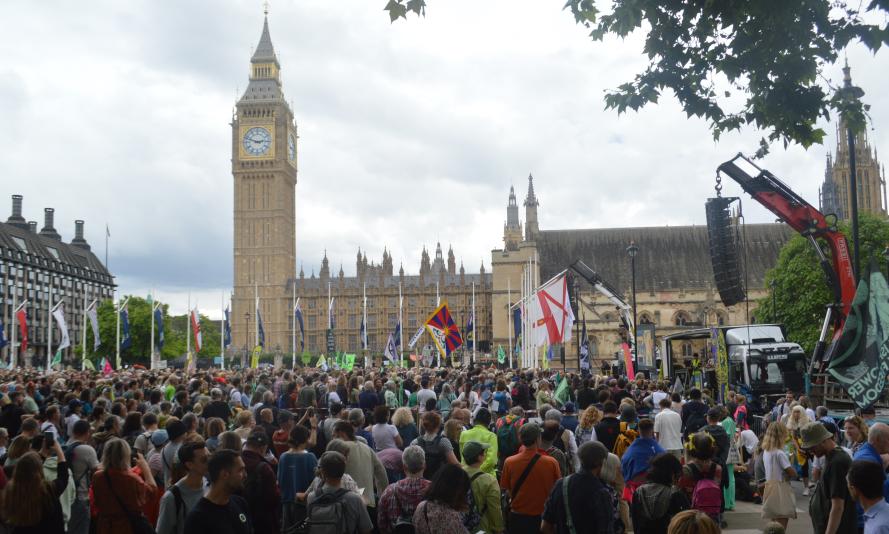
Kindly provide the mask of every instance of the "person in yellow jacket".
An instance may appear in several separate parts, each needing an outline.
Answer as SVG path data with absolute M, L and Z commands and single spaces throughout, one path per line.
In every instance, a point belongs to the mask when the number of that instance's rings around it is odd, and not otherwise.
M 463 431 L 460 435 L 459 445 L 461 452 L 468 441 L 475 441 L 480 443 L 489 445 L 485 459 L 480 468 L 484 472 L 496 477 L 496 469 L 498 456 L 497 451 L 497 435 L 488 429 L 490 425 L 492 416 L 490 411 L 486 408 L 481 408 L 477 412 L 473 421 L 474 425 L 471 429 Z M 463 466 L 467 465 L 464 459 Z

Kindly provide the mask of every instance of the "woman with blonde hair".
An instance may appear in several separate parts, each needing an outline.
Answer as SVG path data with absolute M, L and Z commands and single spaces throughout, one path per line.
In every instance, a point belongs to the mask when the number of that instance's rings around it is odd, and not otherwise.
M 584 443 L 591 441 L 596 441 L 597 437 L 595 427 L 602 419 L 602 414 L 594 405 L 590 405 L 583 412 L 575 432 L 578 447 Z
M 453 449 L 458 460 L 462 460 L 461 451 L 459 445 L 460 436 L 464 428 L 461 420 L 451 418 L 447 420 L 444 426 L 444 434 L 451 443 Z
M 61 534 L 65 533 L 65 520 L 60 498 L 68 486 L 69 472 L 63 451 L 56 440 L 51 450 L 45 447 L 39 453 L 31 451 L 21 456 L 16 463 L 11 480 L 7 483 L 0 500 L 0 515 L 10 532 L 20 533 Z M 51 454 L 55 454 L 58 460 L 58 477 L 52 482 L 47 481 L 44 476 L 43 460 Z
M 134 460 L 138 473 L 131 468 L 131 450 L 126 441 L 118 438 L 112 438 L 105 445 L 100 469 L 92 477 L 92 489 L 98 513 L 96 519 L 96 534 L 123 534 L 132 533 L 131 521 L 137 521 L 134 517 L 141 517 L 144 523 L 149 520 L 142 515 L 143 508 L 156 490 L 156 484 L 149 467 L 141 453 L 137 452 Z
M 810 493 L 809 484 L 809 470 L 810 468 L 808 456 L 802 448 L 801 444 L 800 429 L 811 421 L 802 405 L 795 403 L 791 410 L 786 425 L 788 431 L 790 436 L 790 447 L 791 459 L 798 473 L 804 488 L 803 495 L 807 497 Z
M 402 407 L 395 410 L 391 420 L 393 425 L 395 426 L 402 440 L 403 445 L 402 450 L 420 435 L 414 420 L 413 415 L 410 409 L 406 407 Z
M 667 534 L 720 534 L 720 529 L 716 522 L 705 513 L 695 510 L 687 510 L 677 514 L 671 521 L 668 527 Z
M 843 425 L 846 443 L 846 447 L 850 449 L 854 455 L 862 445 L 868 442 L 868 426 L 861 417 L 856 415 L 846 418 Z
M 790 518 L 797 518 L 795 496 L 790 484 L 789 480 L 796 477 L 796 472 L 792 466 L 784 447 L 788 439 L 789 434 L 785 425 L 779 422 L 773 422 L 767 428 L 762 441 L 762 455 L 766 481 L 764 490 L 761 517 L 766 520 L 773 520 L 782 524 L 785 529 Z

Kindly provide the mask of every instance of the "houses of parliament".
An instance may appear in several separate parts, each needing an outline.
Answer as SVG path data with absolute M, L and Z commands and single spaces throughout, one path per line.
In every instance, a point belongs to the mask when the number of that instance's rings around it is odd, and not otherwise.
M 368 354 L 379 358 L 402 313 L 405 354 L 409 340 L 439 303 L 446 301 L 461 332 L 468 323 L 474 293 L 476 346 L 480 353 L 492 354 L 515 344 L 508 308 L 518 300 L 523 270 L 530 260 L 540 267 L 534 271 L 536 285 L 567 268 L 575 260 L 582 259 L 630 301 L 631 269 L 626 247 L 633 242 L 639 250 L 635 259 L 638 322 L 654 325 L 658 337 L 688 328 L 755 321 L 755 303 L 767 294 L 764 285 L 766 271 L 775 265 L 781 248 L 794 233 L 784 223 L 746 224 L 742 242 L 747 259 L 748 303 L 723 307 L 714 283 L 706 226 L 676 226 L 581 229 L 548 229 L 541 226 L 544 204 L 539 197 L 530 174 L 521 208 L 513 187 L 506 196 L 503 242 L 491 251 L 489 272 L 482 263 L 476 272 L 467 272 L 451 248 L 423 249 L 416 274 L 408 274 L 385 248 L 379 261 L 368 258 L 366 247 L 355 255 L 356 276 L 345 276 L 342 258 L 328 258 L 326 252 L 299 253 L 301 257 L 321 256 L 320 272 L 297 272 L 297 252 L 295 247 L 296 193 L 299 148 L 295 116 L 284 98 L 279 68 L 266 19 L 250 65 L 250 80 L 232 119 L 232 166 L 234 201 L 234 272 L 232 306 L 233 351 L 242 351 L 255 343 L 257 300 L 262 318 L 266 352 L 289 353 L 296 327 L 293 311 L 295 297 L 299 299 L 304 321 L 305 349 L 314 354 L 327 353 L 328 305 L 331 297 L 336 350 L 359 353 L 364 296 L 366 296 Z M 619 315 L 611 302 L 577 278 L 574 301 L 576 321 L 571 343 L 559 348 L 553 367 L 577 368 L 579 330 L 585 325 L 594 366 L 613 361 L 620 348 Z M 864 167 L 869 159 L 861 155 L 863 209 L 886 212 L 878 193 L 885 185 L 873 154 L 873 167 Z M 844 203 L 842 150 L 838 150 L 832 169 L 835 185 L 831 198 Z M 689 358 L 695 348 L 689 344 L 676 350 Z M 869 153 L 865 138 L 858 148 Z M 419 345 L 431 342 L 425 333 Z M 822 191 L 823 205 L 829 197 Z

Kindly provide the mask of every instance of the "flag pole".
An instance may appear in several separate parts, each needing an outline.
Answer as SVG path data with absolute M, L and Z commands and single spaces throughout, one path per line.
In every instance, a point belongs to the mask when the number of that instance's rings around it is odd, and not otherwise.
M 297 327 L 295 314 L 296 308 L 296 282 L 294 279 L 293 283 L 292 294 L 292 308 L 291 312 L 292 328 L 292 364 L 291 369 L 295 371 L 296 351 L 296 327 Z
M 191 341 L 192 329 L 190 297 L 190 292 L 189 290 L 187 300 L 187 331 L 186 335 L 187 339 L 186 362 L 186 373 L 191 364 Z
M 403 348 L 404 329 L 403 324 L 403 304 L 402 287 L 402 283 L 400 280 L 399 285 L 399 314 L 398 318 L 399 336 L 399 355 L 400 365 L 404 367 Z
M 12 306 L 13 312 L 10 332 L 11 336 L 9 352 L 9 368 L 14 369 L 16 365 L 16 357 L 17 353 L 16 346 L 16 340 L 17 336 L 16 332 L 17 314 L 18 310 L 17 306 L 17 291 L 14 285 L 12 292 L 13 296 L 13 302 Z
M 473 280 L 472 287 L 472 338 L 473 342 L 472 351 L 472 360 L 471 364 L 477 361 L 476 350 L 477 343 L 476 330 L 476 325 L 477 319 L 475 315 L 475 283 Z
M 367 354 L 368 350 L 367 341 L 367 331 L 368 327 L 367 320 L 367 309 L 366 286 L 366 281 L 363 284 L 363 310 L 362 321 L 364 326 L 364 330 L 361 334 L 361 346 L 363 354 L 364 363 L 366 368 L 368 367 L 368 358 Z
M 152 297 L 151 302 L 150 317 L 149 315 L 150 323 L 150 369 L 154 371 L 157 367 L 156 365 L 155 350 L 155 325 L 154 312 L 156 308 L 156 304 L 154 301 L 154 293 L 152 289 L 151 295 Z
M 254 347 L 259 346 L 259 318 L 260 302 L 258 292 L 258 286 L 255 280 L 254 282 L 255 296 L 255 309 L 254 318 L 255 342 Z
M 84 289 L 83 296 L 81 336 L 82 346 L 82 353 L 81 370 L 85 370 L 86 350 L 86 346 L 87 308 L 87 287 L 84 283 Z
M 513 350 L 512 343 L 513 331 L 512 333 L 513 317 L 513 313 L 511 306 L 511 279 L 508 278 L 508 299 L 507 312 L 508 334 L 509 360 L 509 366 L 511 370 L 513 366 L 513 356 L 512 352 Z
M 222 314 L 220 324 L 220 368 L 224 371 L 225 345 L 225 323 L 226 317 L 225 310 L 225 296 L 223 290 L 221 297 L 221 304 Z
M 116 326 L 116 366 L 118 370 L 120 367 L 120 310 L 120 300 L 118 295 L 118 299 L 115 304 Z M 106 239 L 107 242 L 107 236 Z
M 46 372 L 50 371 L 52 355 L 53 327 L 53 318 L 52 314 L 53 310 L 53 277 L 51 274 L 48 293 L 48 306 L 47 321 L 48 327 L 47 331 L 46 366 Z

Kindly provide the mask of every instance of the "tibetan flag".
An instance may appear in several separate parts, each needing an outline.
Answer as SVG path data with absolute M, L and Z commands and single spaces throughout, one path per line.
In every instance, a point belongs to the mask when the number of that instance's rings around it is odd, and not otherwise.
M 190 318 L 191 326 L 194 337 L 195 352 L 200 352 L 202 347 L 202 338 L 200 321 L 199 314 L 197 308 L 195 308 L 191 311 Z
M 457 326 L 450 313 L 446 303 L 442 303 L 425 321 L 425 326 L 431 335 L 438 349 L 441 356 L 446 357 L 463 345 L 463 339 Z
M 64 315 L 63 307 L 59 305 L 52 313 L 53 316 L 59 328 L 61 336 L 59 345 L 57 346 L 57 350 L 60 351 L 70 346 L 70 342 L 69 333 Z M 59 354 L 59 360 L 61 357 L 59 352 Z
M 5 335 L 5 328 L 3 324 L 2 319 L 0 319 L 0 350 L 8 344 L 8 342 Z
M 21 341 L 20 342 L 20 352 L 25 353 L 28 347 L 28 336 L 27 315 L 23 304 L 16 313 L 16 317 L 19 328 Z
M 304 341 L 305 337 L 304 332 L 304 323 L 300 305 L 298 300 L 294 310 L 295 321 L 299 325 L 300 333 L 300 346 L 301 350 L 305 351 L 305 345 Z
M 99 329 L 96 306 L 96 302 L 94 302 L 93 305 L 88 308 L 87 313 L 87 317 L 89 320 L 94 339 L 94 345 L 93 352 L 96 352 L 101 344 L 99 333 Z
M 392 334 L 389 334 L 387 344 L 385 349 L 384 354 L 390 361 L 394 363 L 398 360 L 398 354 L 395 343 L 394 338 Z
M 467 349 L 471 350 L 473 349 L 474 339 L 473 340 L 474 317 L 472 312 L 470 312 L 469 319 L 465 329 L 466 335 L 465 337 Z
M 157 323 L 157 352 L 163 352 L 164 348 L 164 314 L 159 307 L 154 310 L 154 322 Z
M 575 318 L 570 304 L 566 273 L 563 273 L 537 290 L 531 299 L 530 314 L 533 334 L 538 344 L 556 344 L 567 343 L 571 338 L 573 325 Z
M 224 323 L 223 328 L 224 332 L 223 345 L 225 349 L 231 346 L 232 342 L 231 324 L 230 317 L 230 310 L 228 306 L 224 309 Z
M 256 312 L 258 328 L 258 347 L 264 347 L 265 340 L 263 323 L 261 315 L 259 309 L 257 308 Z
M 120 351 L 126 350 L 130 348 L 132 344 L 132 340 L 130 334 L 130 328 L 128 318 L 128 309 L 125 307 L 119 311 L 122 332 L 123 336 L 120 343 Z

